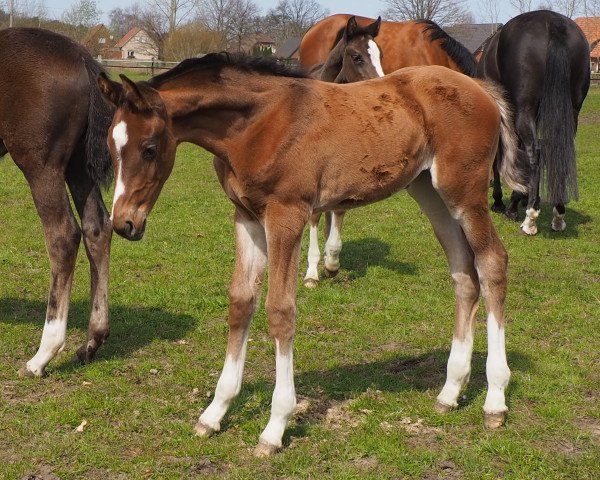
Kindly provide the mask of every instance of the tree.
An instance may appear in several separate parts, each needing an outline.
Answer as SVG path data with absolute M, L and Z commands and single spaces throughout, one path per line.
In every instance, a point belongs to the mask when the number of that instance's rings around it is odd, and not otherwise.
M 479 9 L 482 13 L 482 21 L 491 23 L 495 24 L 499 23 L 500 14 L 499 9 L 499 3 L 495 0 L 478 0 Z
M 585 0 L 553 0 L 552 5 L 556 11 L 561 13 L 570 18 L 572 18 L 581 12 L 585 12 Z
M 201 0 L 200 18 L 208 30 L 220 35 L 223 43 L 217 48 L 239 50 L 241 47 L 241 41 L 243 36 L 257 29 L 258 21 L 259 7 L 251 0 Z
M 197 7 L 197 0 L 146 0 L 149 9 L 153 14 L 152 16 L 159 18 L 166 22 L 168 34 L 172 34 L 178 26 L 191 19 L 193 13 Z
M 163 56 L 166 61 L 180 61 L 186 58 L 190 58 L 201 54 L 217 50 L 221 40 L 218 34 L 209 31 L 199 22 L 192 22 L 181 27 L 168 36 L 164 44 Z
M 532 10 L 533 6 L 533 0 L 510 0 L 510 4 L 520 13 L 524 13 Z
M 109 22 L 109 28 L 114 35 L 118 37 L 122 37 L 135 26 L 141 27 L 143 15 L 142 9 L 138 3 L 136 3 L 127 7 L 123 8 L 118 7 L 112 10 L 108 14 Z
M 384 13 L 385 16 L 394 20 L 403 20 L 426 19 L 431 20 L 442 26 L 464 23 L 468 23 L 472 18 L 471 14 L 464 5 L 465 0 L 384 0 L 388 7 Z
M 304 35 L 308 29 L 318 21 L 329 15 L 329 11 L 323 8 L 319 3 L 314 0 L 280 0 L 274 9 L 270 9 L 263 20 L 264 29 L 270 33 L 275 38 L 277 42 L 282 42 L 291 37 L 300 37 Z
M 88 29 L 98 24 L 102 12 L 98 7 L 95 0 L 77 0 L 70 8 L 63 13 L 63 21 L 73 26 L 77 27 L 81 30 Z

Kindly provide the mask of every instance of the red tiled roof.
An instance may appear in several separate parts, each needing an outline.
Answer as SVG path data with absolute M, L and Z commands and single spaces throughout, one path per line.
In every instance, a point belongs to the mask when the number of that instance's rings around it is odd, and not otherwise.
M 600 39 L 600 17 L 581 17 L 574 20 L 582 30 L 590 44 Z M 591 55 L 593 57 L 600 57 L 600 43 L 592 50 Z
M 115 47 L 121 48 L 127 44 L 135 35 L 141 31 L 141 29 L 137 27 L 133 27 L 130 31 L 125 34 L 115 45 Z

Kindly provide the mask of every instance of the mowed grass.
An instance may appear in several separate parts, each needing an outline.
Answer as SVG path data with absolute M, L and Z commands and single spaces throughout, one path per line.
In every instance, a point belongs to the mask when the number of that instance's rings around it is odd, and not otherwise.
M 259 478 L 488 478 L 600 478 L 600 161 L 600 90 L 593 87 L 585 103 L 577 139 L 581 200 L 567 206 L 567 230 L 561 234 L 550 232 L 551 207 L 544 204 L 538 237 L 519 236 L 517 224 L 494 214 L 494 221 L 510 256 L 510 280 L 507 307 L 507 351 L 512 377 L 507 397 L 510 410 L 506 426 L 492 432 L 483 427 L 482 410 L 485 394 L 485 314 L 480 307 L 471 381 L 460 401 L 460 409 L 443 416 L 431 409 L 444 380 L 454 320 L 454 298 L 445 258 L 428 222 L 406 193 L 347 214 L 340 274 L 311 291 L 301 286 L 307 242 L 302 252 L 295 347 L 295 382 L 301 407 L 286 431 L 284 452 L 270 459 L 256 459 L 251 452 L 269 417 L 274 377 L 274 350 L 262 308 L 253 322 L 244 385 L 240 396 L 224 420 L 222 432 L 207 440 L 193 436 L 193 427 L 201 410 L 208 405 L 223 362 L 227 331 L 227 289 L 234 263 L 233 208 L 216 181 L 210 155 L 195 146 L 181 145 L 172 175 L 149 219 L 145 239 L 135 244 L 114 236 L 110 280 L 112 334 L 92 365 L 74 365 L 73 354 L 85 337 L 89 305 L 89 266 L 81 247 L 73 287 L 67 345 L 40 379 L 19 379 L 17 370 L 38 348 L 45 311 L 49 271 L 42 230 L 22 174 L 8 157 L 0 167 L 0 478 L 84 479 Z M 75 430 L 85 420 L 83 431 Z

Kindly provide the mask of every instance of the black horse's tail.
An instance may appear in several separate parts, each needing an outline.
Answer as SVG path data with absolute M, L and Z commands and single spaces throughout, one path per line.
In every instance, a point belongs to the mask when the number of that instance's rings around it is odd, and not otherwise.
M 85 58 L 86 67 L 90 81 L 90 100 L 88 114 L 88 123 L 85 140 L 85 149 L 88 173 L 95 182 L 102 187 L 106 187 L 111 183 L 113 176 L 112 164 L 110 154 L 107 143 L 107 133 L 113 118 L 114 110 L 103 98 L 97 82 L 97 78 L 100 72 L 105 71 L 99 64 L 92 59 Z
M 563 30 L 559 30 L 550 25 L 550 39 L 547 51 L 545 76 L 537 118 L 537 133 L 540 150 L 540 193 L 542 198 L 553 204 L 565 204 L 571 199 L 578 199 L 578 191 L 574 140 L 577 126 L 571 96 L 571 89 L 570 80 L 571 76 L 570 65 L 566 42 L 566 34 Z

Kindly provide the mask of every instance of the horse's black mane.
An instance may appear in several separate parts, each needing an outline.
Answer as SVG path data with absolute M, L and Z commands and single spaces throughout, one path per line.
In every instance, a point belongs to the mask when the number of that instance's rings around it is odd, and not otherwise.
M 430 20 L 423 19 L 415 21 L 425 25 L 425 30 L 429 31 L 430 41 L 441 40 L 441 45 L 444 50 L 449 56 L 458 66 L 464 74 L 473 77 L 476 72 L 476 62 L 475 58 L 467 48 L 448 34 L 434 22 Z
M 270 75 L 298 78 L 308 78 L 308 72 L 299 66 L 285 64 L 272 57 L 255 57 L 240 53 L 232 53 L 223 52 L 219 53 L 211 53 L 199 58 L 191 58 L 184 60 L 173 68 L 150 79 L 148 83 L 152 86 L 158 86 L 181 75 L 197 70 L 209 69 L 219 71 L 224 67 L 231 67 L 248 72 L 253 72 Z

